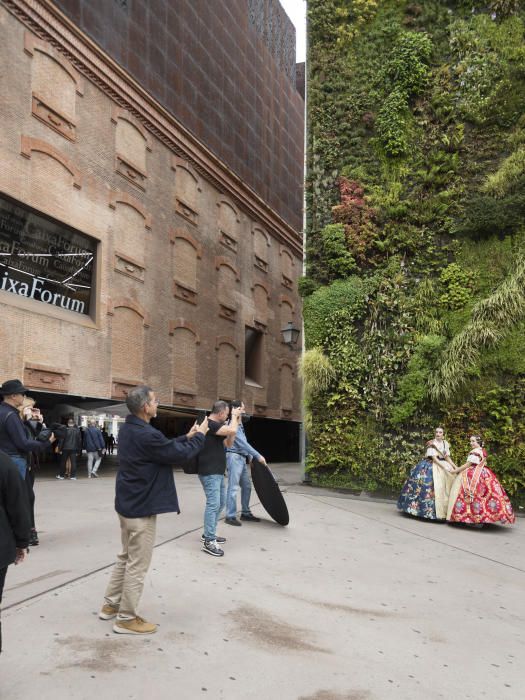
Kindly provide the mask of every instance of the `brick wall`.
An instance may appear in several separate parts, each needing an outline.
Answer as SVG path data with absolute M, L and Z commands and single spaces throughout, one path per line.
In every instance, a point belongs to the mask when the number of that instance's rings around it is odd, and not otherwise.
M 83 78 L 61 52 L 36 36 L 0 4 L 0 60 L 12 69 L 3 77 L 7 98 L 0 103 L 0 121 L 3 135 L 0 191 L 98 240 L 98 249 L 94 312 L 87 317 L 0 290 L 0 337 L 4 350 L 0 356 L 0 377 L 22 377 L 32 387 L 90 397 L 123 398 L 127 388 L 141 379 L 155 387 L 163 404 L 207 408 L 219 396 L 230 398 L 241 395 L 259 416 L 300 418 L 298 382 L 293 370 L 298 352 L 282 344 L 280 336 L 283 294 L 299 315 L 300 304 L 295 284 L 301 270 L 300 252 L 275 237 L 260 221 L 209 182 L 90 80 Z M 244 328 L 258 322 L 263 324 L 265 354 L 261 387 L 244 386 Z M 33 98 L 52 76 L 56 90 L 39 95 L 40 107 Z

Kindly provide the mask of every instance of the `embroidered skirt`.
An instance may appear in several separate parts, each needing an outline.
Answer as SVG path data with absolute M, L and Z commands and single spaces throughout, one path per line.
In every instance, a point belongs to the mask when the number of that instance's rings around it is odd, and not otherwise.
M 431 460 L 423 459 L 412 469 L 401 491 L 397 504 L 398 509 L 403 511 L 411 515 L 433 520 L 438 519 L 436 515 L 436 505 L 433 472 L 433 465 Z
M 471 483 L 476 467 L 472 466 L 466 469 L 466 480 L 463 472 L 457 475 L 451 489 L 447 518 L 448 521 L 472 524 L 494 523 L 503 524 L 512 524 L 516 520 L 509 498 L 493 472 L 487 467 L 483 467 L 476 483 L 473 484 L 473 492 L 469 493 L 465 487 L 465 483 Z

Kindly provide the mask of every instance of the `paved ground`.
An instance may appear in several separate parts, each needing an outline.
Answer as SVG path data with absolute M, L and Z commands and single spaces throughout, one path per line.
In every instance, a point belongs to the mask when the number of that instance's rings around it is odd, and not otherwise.
M 525 650 L 525 520 L 512 529 L 468 530 L 401 517 L 391 503 L 362 501 L 300 485 L 297 465 L 280 465 L 274 469 L 282 480 L 291 517 L 290 527 L 282 528 L 268 520 L 238 528 L 221 526 L 228 539 L 225 558 L 218 560 L 199 551 L 203 496 L 196 477 L 176 474 L 183 514 L 159 516 L 157 546 L 141 604 L 144 616 L 161 624 L 157 634 L 143 639 L 115 635 L 96 615 L 118 543 L 118 526 L 112 506 L 115 473 L 109 468 L 98 481 L 56 482 L 49 471 L 38 483 L 38 521 L 42 545 L 32 550 L 27 562 L 9 570 L 5 591 L 3 621 L 5 651 L 0 658 L 0 699 L 5 700 L 90 700 L 226 698 L 248 700 L 416 700 L 486 698 L 518 698 L 523 691 L 523 658 Z M 263 516 L 260 506 L 254 505 L 253 511 Z

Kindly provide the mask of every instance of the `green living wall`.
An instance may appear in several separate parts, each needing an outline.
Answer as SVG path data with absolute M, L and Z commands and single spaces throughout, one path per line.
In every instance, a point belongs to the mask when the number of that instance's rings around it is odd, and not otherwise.
M 303 363 L 309 449 L 306 461 L 314 482 L 324 485 L 396 492 L 410 468 L 421 457 L 424 444 L 438 424 L 444 425 L 457 464 L 464 463 L 470 433 L 482 432 L 494 468 L 515 504 L 525 503 L 525 10 L 520 0 L 423 0 L 419 3 L 390 0 L 309 0 L 308 164 L 307 183 L 307 275 L 302 281 L 307 350 Z

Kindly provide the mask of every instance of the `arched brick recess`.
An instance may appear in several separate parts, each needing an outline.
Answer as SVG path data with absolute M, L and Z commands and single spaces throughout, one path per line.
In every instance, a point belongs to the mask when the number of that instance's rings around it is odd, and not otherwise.
M 295 307 L 292 301 L 288 296 L 284 295 L 280 295 L 279 299 L 280 315 L 280 328 L 282 329 L 286 327 L 288 323 L 294 321 Z
M 190 207 L 196 213 L 198 213 L 199 207 L 199 196 L 202 191 L 200 178 L 188 162 L 177 156 L 172 156 L 172 168 L 175 172 L 175 190 L 177 200 Z
M 294 261 L 293 257 L 291 253 L 288 249 L 283 246 L 280 247 L 281 269 L 281 281 L 283 285 L 289 289 L 291 289 L 293 285 L 294 274 L 293 273 Z
M 270 246 L 270 240 L 268 235 L 259 227 L 252 228 L 252 232 L 254 239 L 254 252 L 257 257 L 266 262 L 268 262 L 268 249 Z
M 229 308 L 236 309 L 237 291 L 236 287 L 239 280 L 236 276 L 236 270 L 231 264 L 223 264 L 218 267 L 217 284 L 217 297 L 220 303 L 224 304 Z
M 173 387 L 175 391 L 191 393 L 192 394 L 196 393 L 197 367 L 197 352 L 198 336 L 190 326 L 184 322 L 177 325 L 172 329 L 173 367 Z
M 227 258 L 222 256 L 215 257 L 215 266 L 216 270 L 220 270 L 221 266 L 225 266 L 231 269 L 235 275 L 237 281 L 240 281 L 240 275 L 238 270 L 231 260 Z
M 217 225 L 218 229 L 219 242 L 233 253 L 237 253 L 240 234 L 240 217 L 235 207 L 225 198 L 221 198 L 217 203 L 218 213 Z
M 112 350 L 111 358 L 112 376 L 124 378 L 142 378 L 143 374 L 144 344 L 144 318 L 137 310 L 129 305 L 114 306 L 112 316 L 111 346 Z
M 177 171 L 178 169 L 182 169 L 186 171 L 192 177 L 199 192 L 201 192 L 201 181 L 200 177 L 197 172 L 193 167 L 190 162 L 176 155 L 173 154 L 171 164 L 172 170 Z
M 236 345 L 232 340 L 223 336 L 219 336 L 216 341 L 217 357 L 217 386 L 218 396 L 223 399 L 232 400 L 236 398 L 237 390 L 238 368 L 239 363 L 238 359 L 239 355 Z
M 115 297 L 117 298 L 107 300 L 107 315 L 114 315 L 116 308 L 128 308 L 132 310 L 143 319 L 143 324 L 145 327 L 149 327 L 149 323 L 147 314 L 143 306 L 138 302 L 128 297 Z
M 52 145 L 42 140 L 23 135 L 21 137 L 21 155 L 30 160 L 32 152 L 39 152 L 48 156 L 62 165 L 73 177 L 73 186 L 80 190 L 82 186 L 82 176 L 79 169 L 73 164 L 71 160 Z
M 280 373 L 280 406 L 282 410 L 289 411 L 293 410 L 294 377 L 294 370 L 291 364 L 287 362 L 282 362 L 279 369 Z
M 83 96 L 84 92 L 84 78 L 64 56 L 56 50 L 47 42 L 37 37 L 27 30 L 24 34 L 24 50 L 29 56 L 33 57 L 36 51 L 46 55 L 60 65 L 64 71 L 68 74 L 75 85 L 76 92 L 79 96 Z
M 177 319 L 169 322 L 169 334 L 173 335 L 177 328 L 182 328 L 186 329 L 190 332 L 195 336 L 195 343 L 200 345 L 200 337 L 194 325 L 182 318 Z
M 265 285 L 257 283 L 253 286 L 253 298 L 255 314 L 253 319 L 266 325 L 268 320 L 268 306 L 269 292 L 267 286 Z
M 201 260 L 203 250 L 201 244 L 197 240 L 197 239 L 184 229 L 180 228 L 170 230 L 170 242 L 174 244 L 177 239 L 182 239 L 186 241 L 192 245 L 195 249 L 197 257 Z
M 144 226 L 147 230 L 152 228 L 152 218 L 143 205 L 136 199 L 127 193 L 126 192 L 111 190 L 109 197 L 109 208 L 115 209 L 117 204 L 124 204 L 130 207 L 140 214 L 144 221 Z
M 119 119 L 126 121 L 139 131 L 144 140 L 148 151 L 152 151 L 151 142 L 151 136 L 141 123 L 131 115 L 129 111 L 113 104 L 111 112 L 111 121 L 116 125 Z

